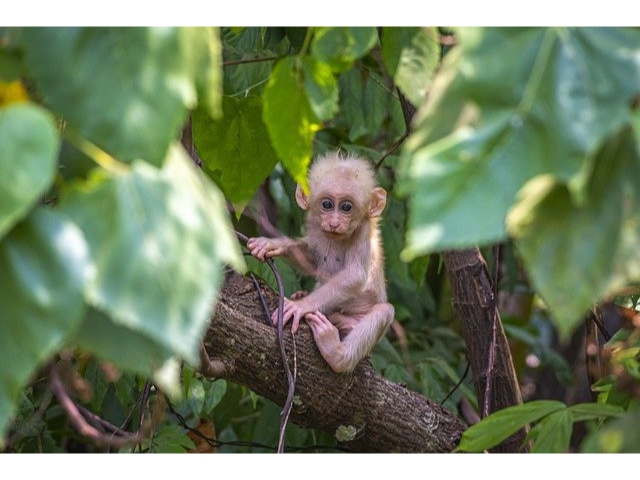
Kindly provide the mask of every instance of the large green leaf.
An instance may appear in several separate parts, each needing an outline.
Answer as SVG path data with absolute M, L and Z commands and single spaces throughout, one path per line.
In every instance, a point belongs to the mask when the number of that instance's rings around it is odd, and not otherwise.
M 193 116 L 193 130 L 194 142 L 208 174 L 215 179 L 229 200 L 234 203 L 246 202 L 251 199 L 260 185 L 279 161 L 272 147 L 266 127 L 262 119 L 262 103 L 259 97 L 248 97 L 236 100 L 225 96 L 222 103 L 223 115 L 221 119 L 215 120 L 203 109 L 195 110 Z
M 411 182 L 412 195 L 409 199 L 410 224 L 407 234 L 407 245 L 401 256 L 406 259 L 412 259 L 422 253 L 436 249 L 465 247 L 473 236 L 474 242 L 487 243 L 501 239 L 505 233 L 505 217 L 521 185 L 538 172 L 538 165 L 530 162 L 518 163 L 518 157 L 528 141 L 523 130 L 514 131 L 508 115 L 504 115 L 480 130 L 462 129 L 414 153 L 408 172 Z M 504 143 L 504 137 L 510 137 L 510 142 Z
M 68 342 L 90 351 L 102 360 L 110 361 L 121 368 L 129 370 L 148 378 L 153 378 L 155 384 L 165 392 L 172 394 L 176 393 L 180 370 L 179 366 L 176 362 L 174 351 L 139 330 L 130 328 L 124 324 L 112 321 L 110 317 L 106 314 L 94 308 L 89 308 L 79 327 Z
M 549 28 L 509 29 L 488 28 L 484 29 L 463 29 L 459 32 L 460 44 L 439 75 L 445 82 L 437 82 L 428 104 L 417 116 L 416 130 L 405 151 L 407 167 L 402 177 L 404 190 L 412 197 L 407 250 L 404 255 L 409 258 L 430 251 L 494 241 L 505 237 L 504 221 L 519 189 L 532 177 L 547 173 L 570 185 L 572 197 L 585 202 L 583 189 L 589 174 L 589 159 L 610 134 L 631 119 L 630 101 L 637 94 L 640 77 L 640 31 L 631 29 L 595 28 Z M 450 130 L 456 125 L 468 127 L 452 132 L 448 138 L 435 142 L 448 132 L 437 125 L 444 121 Z
M 381 41 L 382 47 L 382 55 L 386 66 L 395 83 L 409 100 L 416 106 L 421 105 L 426 96 L 440 59 L 440 46 L 438 40 L 438 31 L 434 28 L 408 27 L 384 27 Z
M 312 143 L 315 133 L 320 127 L 319 121 L 311 108 L 302 77 L 302 72 L 296 66 L 295 58 L 285 58 L 278 62 L 274 69 L 263 95 L 264 108 L 263 112 L 265 121 L 274 147 L 287 170 L 298 183 L 306 186 L 307 182 L 306 176 L 312 153 Z
M 534 453 L 566 453 L 568 449 L 573 425 L 573 417 L 572 412 L 565 408 L 554 412 L 544 418 L 532 428 L 528 438 L 535 438 L 531 452 Z
M 118 159 L 125 161 L 143 159 L 158 165 L 164 160 L 170 144 L 177 136 L 185 120 L 187 111 L 196 106 L 197 86 L 201 87 L 209 109 L 217 107 L 221 91 L 219 38 L 208 29 L 176 28 L 28 28 L 22 33 L 27 65 L 47 103 L 64 117 L 71 127 Z
M 554 412 L 566 408 L 562 402 L 545 400 L 539 400 L 506 408 L 491 414 L 466 430 L 463 435 L 457 451 L 477 452 L 489 449 L 506 439 L 528 424 L 538 420 Z
M 0 174 L 0 238 L 19 220 L 25 216 L 53 181 L 57 155 L 60 143 L 59 137 L 52 117 L 42 109 L 32 104 L 15 104 L 5 108 L 0 108 Z
M 354 61 L 363 56 L 379 41 L 375 27 L 326 27 L 318 29 L 314 36 L 312 44 L 312 53 L 316 58 L 329 65 L 336 71 L 343 71 L 350 67 Z
M 112 320 L 146 336 L 166 349 L 194 364 L 198 363 L 198 346 L 213 307 L 214 298 L 221 281 L 223 261 L 239 267 L 243 262 L 224 207 L 224 200 L 218 190 L 201 172 L 197 171 L 181 147 L 173 147 L 162 171 L 136 160 L 127 174 L 108 177 L 96 173 L 87 183 L 74 189 L 63 201 L 61 209 L 78 223 L 87 238 L 97 269 L 97 276 L 87 287 L 85 296 L 90 304 L 107 313 Z
M 87 245 L 79 229 L 59 214 L 48 210 L 36 209 L 22 222 L 17 224 L 0 243 L 0 366 L 0 438 L 4 435 L 4 431 L 18 399 L 19 393 L 34 372 L 67 338 L 80 320 L 84 306 L 82 294 L 83 285 L 91 271 Z
M 631 130 L 627 129 L 615 137 L 596 157 L 591 180 L 586 189 L 588 203 L 576 206 L 567 187 L 555 183 L 551 177 L 541 177 L 527 185 L 508 220 L 510 231 L 516 239 L 518 248 L 521 253 L 532 281 L 551 310 L 556 324 L 561 334 L 566 337 L 581 320 L 585 312 L 599 299 L 632 281 L 640 281 L 640 159 Z

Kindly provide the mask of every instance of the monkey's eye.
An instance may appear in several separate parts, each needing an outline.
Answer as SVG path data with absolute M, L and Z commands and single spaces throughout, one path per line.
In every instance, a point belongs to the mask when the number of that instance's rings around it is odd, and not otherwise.
M 353 208 L 353 205 L 349 202 L 343 202 L 339 207 L 342 212 L 347 213 L 351 212 Z
M 321 205 L 322 209 L 326 211 L 329 211 L 333 209 L 333 203 L 332 201 L 328 199 L 324 199 L 323 201 L 322 199 Z

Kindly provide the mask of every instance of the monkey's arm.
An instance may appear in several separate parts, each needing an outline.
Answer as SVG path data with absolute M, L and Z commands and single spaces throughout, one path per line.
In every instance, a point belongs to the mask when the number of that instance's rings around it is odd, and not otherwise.
M 258 237 L 252 237 L 247 242 L 247 246 L 253 256 L 262 261 L 264 261 L 269 258 L 285 255 L 294 247 L 299 246 L 300 242 L 287 237 L 274 238 Z
M 306 243 L 304 239 L 292 239 L 288 237 L 271 238 L 261 237 L 252 237 L 247 242 L 247 247 L 250 251 L 252 255 L 261 261 L 271 258 L 282 256 L 296 264 L 299 269 L 304 273 L 310 275 L 315 275 L 315 268 Z

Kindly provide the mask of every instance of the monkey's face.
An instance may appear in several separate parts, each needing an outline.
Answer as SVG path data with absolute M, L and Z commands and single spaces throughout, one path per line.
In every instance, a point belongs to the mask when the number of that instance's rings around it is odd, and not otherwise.
M 318 224 L 322 232 L 331 237 L 349 237 L 362 219 L 362 211 L 351 197 L 345 196 L 322 195 L 317 198 L 315 207 L 310 214 L 314 214 L 318 216 Z

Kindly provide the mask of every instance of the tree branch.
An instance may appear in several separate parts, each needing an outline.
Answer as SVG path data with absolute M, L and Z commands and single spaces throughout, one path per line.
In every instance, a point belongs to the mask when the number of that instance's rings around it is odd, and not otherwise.
M 337 374 L 331 370 L 319 353 L 309 327 L 303 321 L 296 335 L 297 359 L 296 395 L 291 413 L 291 421 L 304 428 L 317 428 L 333 434 L 341 446 L 355 452 L 450 452 L 455 448 L 466 425 L 456 416 L 439 405 L 416 393 L 377 374 L 368 362 L 362 362 L 351 374 Z M 211 363 L 221 362 L 229 367 L 224 378 L 243 385 L 282 406 L 287 396 L 288 384 L 284 371 L 275 329 L 263 323 L 264 312 L 259 296 L 250 279 L 230 271 L 220 295 L 210 327 L 204 340 L 205 349 Z M 289 362 L 293 364 L 293 340 L 289 327 L 284 332 L 284 341 Z M 272 312 L 277 302 L 276 294 L 262 283 L 265 298 Z

